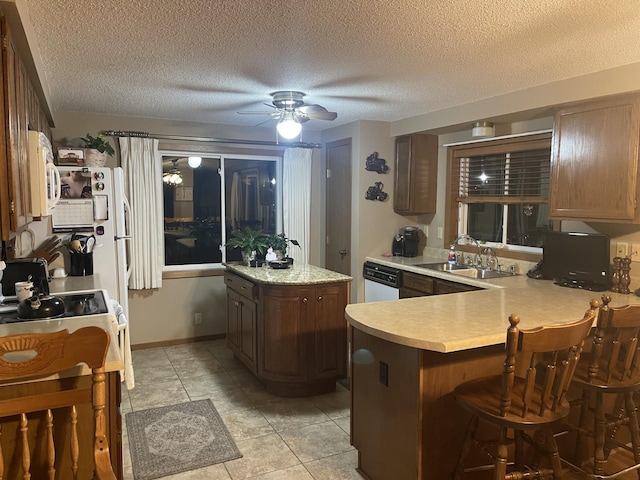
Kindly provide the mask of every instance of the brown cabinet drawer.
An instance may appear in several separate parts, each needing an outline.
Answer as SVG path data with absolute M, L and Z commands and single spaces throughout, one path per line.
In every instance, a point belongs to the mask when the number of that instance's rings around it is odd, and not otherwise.
M 435 280 L 431 277 L 426 276 L 422 275 L 414 274 L 407 272 L 403 272 L 402 277 L 402 287 L 408 289 L 416 291 L 421 292 L 425 295 L 435 294 Z
M 481 290 L 481 288 L 465 284 L 438 279 L 437 284 L 436 290 L 436 294 L 443 294 L 464 292 L 477 290 Z
M 228 273 L 224 273 L 224 281 L 226 286 L 234 290 L 242 295 L 252 299 L 256 298 L 256 285 L 248 280 L 238 276 Z

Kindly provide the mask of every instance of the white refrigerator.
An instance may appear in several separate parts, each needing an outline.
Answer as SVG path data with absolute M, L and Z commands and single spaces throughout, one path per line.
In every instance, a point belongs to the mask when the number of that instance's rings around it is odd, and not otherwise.
M 111 299 L 115 300 L 122 306 L 125 316 L 129 319 L 128 304 L 128 280 L 131 272 L 129 267 L 130 213 L 129 203 L 124 193 L 124 180 L 122 168 L 105 168 L 74 166 L 60 166 L 61 197 L 52 214 L 52 230 L 68 240 L 72 234 L 88 236 L 94 235 L 96 240 L 93 249 L 93 275 L 99 275 L 99 282 L 107 291 Z

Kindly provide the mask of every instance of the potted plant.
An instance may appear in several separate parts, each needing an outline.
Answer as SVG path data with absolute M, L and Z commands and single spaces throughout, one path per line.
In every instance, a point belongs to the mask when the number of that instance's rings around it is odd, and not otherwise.
M 288 239 L 283 232 L 279 234 L 266 234 L 268 244 L 273 250 L 279 260 L 285 257 L 288 243 Z
M 82 137 L 81 139 L 84 143 L 86 151 L 85 159 L 85 163 L 87 166 L 98 167 L 102 167 L 105 165 L 107 156 L 112 156 L 116 153 L 108 140 L 104 135 L 98 134 L 96 138 L 87 133 L 86 137 Z
M 255 230 L 247 226 L 243 229 L 237 229 L 232 231 L 231 234 L 232 238 L 227 241 L 227 246 L 241 249 L 243 260 L 246 265 L 251 266 L 252 261 L 256 266 L 256 254 L 263 254 L 269 246 L 266 235 L 260 229 Z
M 293 258 L 289 257 L 286 255 L 288 244 L 290 243 L 301 248 L 300 243 L 296 240 L 290 239 L 285 236 L 284 232 L 279 234 L 268 234 L 267 237 L 269 245 L 278 256 L 278 259 L 286 259 L 290 265 L 293 264 Z

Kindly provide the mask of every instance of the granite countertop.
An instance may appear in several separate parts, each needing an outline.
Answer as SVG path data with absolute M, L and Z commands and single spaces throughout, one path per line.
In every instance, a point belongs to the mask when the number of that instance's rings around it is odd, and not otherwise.
M 409 259 L 368 257 L 367 260 L 430 276 L 481 287 L 485 290 L 378 302 L 351 304 L 346 307 L 346 317 L 350 324 L 361 331 L 398 344 L 445 353 L 504 343 L 510 314 L 515 313 L 521 317 L 520 326 L 526 329 L 546 325 L 578 321 L 588 308 L 591 298 L 599 299 L 605 293 L 612 296 L 612 304 L 617 306 L 640 302 L 636 296 L 616 294 L 609 292 L 594 292 L 557 286 L 552 281 L 531 279 L 523 275 L 487 280 L 479 280 L 447 273 L 422 269 L 412 265 L 442 261 L 438 258 L 418 257 Z
M 342 282 L 350 282 L 352 277 L 322 268 L 307 264 L 295 264 L 286 269 L 273 269 L 265 265 L 261 267 L 250 267 L 238 264 L 225 264 L 225 267 L 230 271 L 241 275 L 249 279 L 258 283 L 285 285 L 305 285 L 329 283 Z

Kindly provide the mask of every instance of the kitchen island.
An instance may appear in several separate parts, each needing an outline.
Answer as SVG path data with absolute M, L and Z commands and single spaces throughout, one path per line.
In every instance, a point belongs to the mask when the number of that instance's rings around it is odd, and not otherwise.
M 383 302 L 354 304 L 346 306 L 346 316 L 351 326 L 353 357 L 351 369 L 352 403 L 352 443 L 359 452 L 359 469 L 369 477 L 376 480 L 415 479 L 449 479 L 455 465 L 469 417 L 456 403 L 452 392 L 457 385 L 472 379 L 501 372 L 504 359 L 504 346 L 509 314 L 516 313 L 521 317 L 520 327 L 525 329 L 545 325 L 572 322 L 582 318 L 592 298 L 600 298 L 602 293 L 560 287 L 549 281 L 533 280 L 521 275 L 485 281 L 459 277 L 449 273 L 430 271 L 428 275 L 483 287 L 484 290 Z M 401 268 L 414 272 L 428 273 L 412 265 L 437 260 L 417 258 L 405 263 Z M 640 300 L 630 295 L 611 294 L 614 305 L 623 305 Z M 397 266 L 392 260 L 366 259 Z
M 349 298 L 351 277 L 310 265 L 295 265 L 286 269 L 275 269 L 265 266 L 258 268 L 226 263 L 225 282 L 227 289 L 227 344 L 234 353 L 265 385 L 269 392 L 283 396 L 303 396 L 319 394 L 335 390 L 335 381 L 346 376 L 347 360 L 347 324 L 344 319 L 344 310 Z

